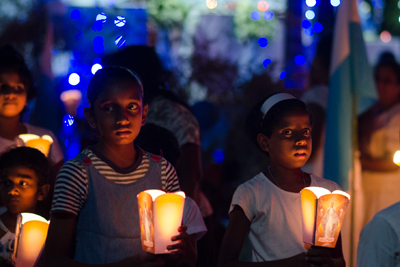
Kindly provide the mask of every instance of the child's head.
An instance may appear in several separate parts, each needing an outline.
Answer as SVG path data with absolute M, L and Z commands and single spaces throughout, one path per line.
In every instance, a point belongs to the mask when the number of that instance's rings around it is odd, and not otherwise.
M 374 75 L 377 88 L 378 98 L 379 103 L 384 107 L 388 108 L 399 102 L 400 96 L 400 65 L 394 60 L 387 59 L 379 62 L 375 68 Z
M 0 183 L 1 181 L 0 191 L 2 200 L 8 211 L 15 214 L 23 212 L 34 212 L 38 201 L 44 200 L 49 191 L 50 187 L 47 181 L 49 169 L 49 162 L 43 153 L 36 149 L 28 147 L 18 147 L 10 150 L 1 155 L 0 160 Z
M 35 97 L 37 92 L 36 88 L 33 84 L 32 74 L 27 67 L 23 58 L 22 55 L 9 45 L 7 45 L 0 48 L 0 116 L 11 117 L 18 116 L 22 112 L 28 101 L 29 101 Z
M 278 93 L 270 96 L 257 104 L 251 111 L 246 120 L 246 131 L 248 136 L 253 143 L 270 157 L 271 161 L 278 160 L 284 155 L 285 161 L 292 162 L 303 162 L 301 166 L 306 162 L 310 155 L 311 151 L 311 116 L 307 109 L 306 105 L 301 101 L 289 94 L 283 93 Z
M 140 79 L 136 74 L 125 68 L 108 66 L 96 72 L 96 73 L 89 83 L 87 92 L 90 108 L 85 108 L 84 113 L 90 125 L 98 130 L 101 139 L 111 145 L 120 145 L 131 144 L 137 136 L 141 127 L 145 122 L 148 106 L 143 104 L 142 100 L 143 96 L 143 87 Z
M 181 153 L 178 141 L 173 133 L 167 129 L 163 127 L 154 124 L 150 123 L 142 127 L 138 136 L 134 143 L 146 151 L 157 155 L 161 155 L 169 162 L 175 167 L 176 167 Z

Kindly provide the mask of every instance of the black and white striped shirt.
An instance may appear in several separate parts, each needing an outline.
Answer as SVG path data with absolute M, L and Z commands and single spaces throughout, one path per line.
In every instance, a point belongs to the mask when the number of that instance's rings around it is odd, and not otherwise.
M 64 164 L 57 176 L 54 193 L 52 209 L 52 213 L 57 212 L 66 212 L 78 215 L 83 206 L 88 194 L 88 182 L 86 169 L 81 167 L 76 161 L 71 160 Z M 95 168 L 105 177 L 113 182 L 123 184 L 132 183 L 140 179 L 147 173 L 149 166 L 149 159 L 147 155 L 143 150 L 139 149 L 142 155 L 140 164 L 135 169 L 128 173 L 122 173 L 118 172 L 108 164 L 93 153 L 93 151 L 89 148 L 87 148 L 81 152 L 86 154 Z M 180 190 L 178 178 L 174 167 L 167 161 L 164 158 L 160 157 L 162 167 L 161 169 L 162 189 L 167 192 L 175 192 Z

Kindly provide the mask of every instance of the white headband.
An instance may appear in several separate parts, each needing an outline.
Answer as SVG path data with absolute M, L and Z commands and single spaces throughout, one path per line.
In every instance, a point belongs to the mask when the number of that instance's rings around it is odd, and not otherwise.
M 280 93 L 273 95 L 266 100 L 263 104 L 260 110 L 263 114 L 263 119 L 269 110 L 276 104 L 284 100 L 292 99 L 296 99 L 297 98 L 292 95 L 287 93 Z

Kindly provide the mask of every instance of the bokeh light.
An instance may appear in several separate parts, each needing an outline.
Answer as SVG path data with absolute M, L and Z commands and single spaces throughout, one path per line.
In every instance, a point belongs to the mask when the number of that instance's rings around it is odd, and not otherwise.
M 315 18 L 315 14 L 314 11 L 310 10 L 307 10 L 305 13 L 305 17 L 310 20 L 314 19 Z
M 304 56 L 300 55 L 297 55 L 294 60 L 297 65 L 303 65 L 305 63 L 305 59 Z
M 224 161 L 225 156 L 225 152 L 221 149 L 216 149 L 213 153 L 213 159 L 216 164 L 222 164 Z
M 72 75 L 71 73 L 68 79 L 69 84 L 74 86 L 78 84 L 79 84 L 80 80 L 80 76 L 76 73 L 72 73 Z
M 93 43 L 94 45 L 93 50 L 97 53 L 102 53 L 104 50 L 104 41 L 103 37 L 99 36 L 97 36 L 93 39 Z
M 263 12 L 267 10 L 268 10 L 269 6 L 268 2 L 266 1 L 259 1 L 257 5 L 257 7 L 259 11 Z
M 359 8 L 360 12 L 361 12 L 365 14 L 367 14 L 371 12 L 371 5 L 365 1 L 363 1 L 359 4 Z
M 316 4 L 316 0 L 306 0 L 305 2 L 308 7 L 314 7 Z
M 96 21 L 100 21 L 101 23 L 105 23 L 107 19 L 107 17 L 105 13 L 99 13 L 96 17 Z
M 63 117 L 63 121 L 64 125 L 68 127 L 73 125 L 74 123 L 74 117 L 71 115 L 68 114 Z
M 381 41 L 386 43 L 390 42 L 392 38 L 390 33 L 387 31 L 382 31 L 381 35 L 380 33 L 380 39 L 383 40 Z
M 125 45 L 126 41 L 126 39 L 122 36 L 118 36 L 115 40 L 115 44 L 119 47 L 121 47 Z
M 117 16 L 115 20 L 114 19 L 114 23 L 117 27 L 121 27 L 125 26 L 126 22 L 126 18 L 122 16 Z
M 259 46 L 262 47 L 266 47 L 268 45 L 268 41 L 267 38 L 263 37 L 262 37 L 258 39 Z
M 101 31 L 103 27 L 103 23 L 100 21 L 95 21 L 92 25 L 92 30 L 95 31 Z
M 331 5 L 334 7 L 338 7 L 340 4 L 340 0 L 330 0 Z
M 304 29 L 309 29 L 311 26 L 312 25 L 310 21 L 308 20 L 303 20 L 301 24 Z
M 284 79 L 286 76 L 286 72 L 284 71 L 283 70 L 280 74 L 280 79 Z
M 102 65 L 98 64 L 100 63 L 96 63 L 92 66 L 91 71 L 93 75 L 100 69 L 102 69 Z
M 321 23 L 317 22 L 313 25 L 314 32 L 318 33 L 322 32 L 323 28 L 323 25 Z
M 273 17 L 273 12 L 269 11 L 265 11 L 263 14 L 264 19 L 269 20 L 271 20 Z
M 206 5 L 209 9 L 213 9 L 217 7 L 217 1 L 215 0 L 206 0 Z
M 260 19 L 261 16 L 259 11 L 253 11 L 252 13 L 251 11 L 250 17 L 251 15 L 251 19 L 256 20 Z
M 398 20 L 400 24 L 400 15 L 398 19 Z
M 266 68 L 272 63 L 272 60 L 270 59 L 265 59 L 263 62 L 263 67 Z
M 71 11 L 71 18 L 74 20 L 78 20 L 80 18 L 81 14 L 79 10 L 77 9 L 75 9 Z
M 309 36 L 313 36 L 314 32 L 315 31 L 311 28 L 307 29 L 305 29 L 305 35 Z
M 399 0 L 397 4 L 397 5 L 400 10 L 400 0 Z
M 25 18 L 22 19 L 18 22 L 21 23 L 25 21 L 27 19 Z

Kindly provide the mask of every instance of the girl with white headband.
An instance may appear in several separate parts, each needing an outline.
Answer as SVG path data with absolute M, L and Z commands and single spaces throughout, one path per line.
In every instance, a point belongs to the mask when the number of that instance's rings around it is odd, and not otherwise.
M 285 93 L 278 93 L 257 104 L 250 113 L 246 122 L 246 130 L 249 137 L 269 158 L 270 164 L 265 166 L 265 170 L 238 187 L 234 194 L 229 212 L 230 220 L 222 244 L 218 266 L 346 266 L 342 254 L 341 236 L 334 249 L 314 247 L 303 243 L 301 200 L 300 192 L 304 187 L 311 186 L 323 187 L 331 191 L 341 188 L 333 182 L 314 175 L 303 172 L 301 168 L 307 161 L 311 153 L 311 117 L 304 103 L 293 96 Z M 239 256 L 247 233 L 252 247 L 252 263 L 239 261 Z

